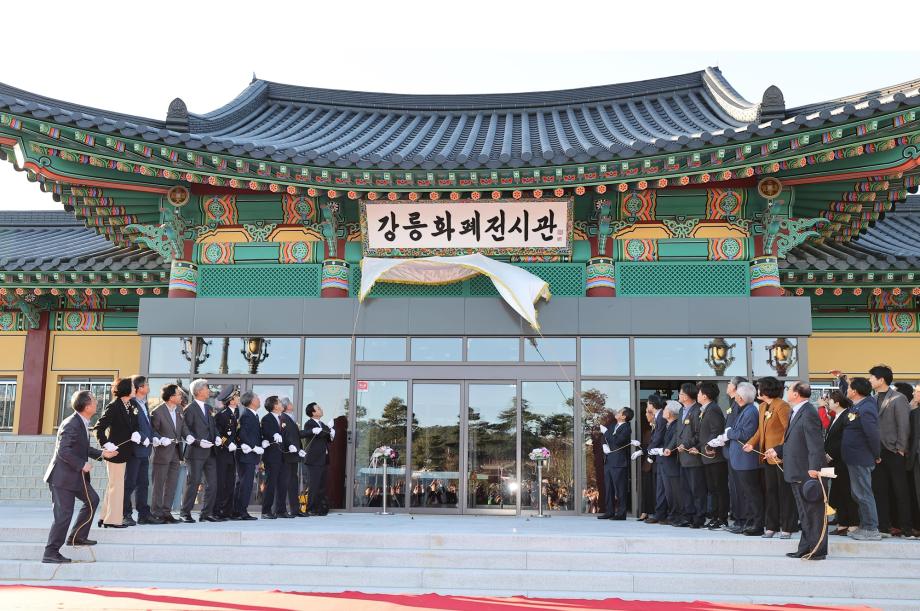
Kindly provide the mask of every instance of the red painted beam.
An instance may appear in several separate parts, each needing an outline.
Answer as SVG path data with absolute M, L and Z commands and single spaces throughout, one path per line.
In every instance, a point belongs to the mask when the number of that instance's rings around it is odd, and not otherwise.
M 42 430 L 43 410 L 45 397 L 46 375 L 49 353 L 50 331 L 49 312 L 41 312 L 39 328 L 28 330 L 25 345 L 23 367 L 23 379 L 20 397 L 20 414 L 17 433 L 25 435 L 34 435 L 41 434 Z

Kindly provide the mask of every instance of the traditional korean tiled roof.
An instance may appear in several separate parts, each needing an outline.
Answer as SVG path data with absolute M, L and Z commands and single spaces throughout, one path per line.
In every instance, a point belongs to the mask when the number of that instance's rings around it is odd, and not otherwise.
M 290 163 L 353 168 L 490 169 L 504 167 L 529 167 L 608 160 L 655 153 L 684 150 L 812 128 L 905 107 L 920 106 L 920 92 L 917 80 L 887 89 L 786 111 L 781 90 L 770 86 L 759 103 L 750 103 L 734 90 L 716 67 L 687 74 L 623 84 L 544 92 L 470 95 L 412 95 L 344 91 L 287 85 L 255 79 L 234 101 L 208 114 L 189 114 L 179 98 L 171 104 L 166 122 L 68 104 L 0 84 L 0 109 L 109 133 L 207 151 Z
M 124 247 L 115 246 L 102 235 L 85 226 L 67 211 L 10 211 L 0 213 L 0 271 L 37 271 L 60 272 L 168 270 L 168 265 L 161 257 L 150 250 L 136 246 Z
M 890 271 L 916 269 L 920 266 L 920 195 L 911 195 L 893 211 L 886 213 L 884 218 L 877 221 L 862 234 L 848 242 L 826 240 L 821 243 L 807 242 L 791 250 L 780 264 L 781 268 L 793 270 L 867 270 Z

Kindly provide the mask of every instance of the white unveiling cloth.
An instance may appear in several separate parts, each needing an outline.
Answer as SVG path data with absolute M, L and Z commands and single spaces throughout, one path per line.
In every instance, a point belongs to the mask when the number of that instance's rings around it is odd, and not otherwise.
M 453 283 L 469 279 L 480 274 L 488 276 L 503 299 L 536 330 L 539 330 L 535 304 L 541 297 L 548 301 L 551 296 L 548 283 L 527 271 L 514 265 L 494 260 L 481 254 L 476 254 L 447 257 L 436 256 L 432 257 L 403 259 L 366 257 L 361 260 L 361 281 L 359 301 L 363 301 L 377 282 L 387 282 L 428 285 Z

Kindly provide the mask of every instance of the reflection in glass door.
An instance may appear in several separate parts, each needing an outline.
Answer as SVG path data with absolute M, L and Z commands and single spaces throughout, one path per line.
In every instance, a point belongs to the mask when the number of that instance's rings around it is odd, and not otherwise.
M 363 380 L 358 384 L 355 414 L 355 438 L 353 507 L 382 507 L 383 493 L 387 494 L 388 509 L 404 507 L 405 479 L 406 469 L 400 465 L 405 465 L 408 409 L 408 383 L 403 380 Z M 400 454 L 395 467 L 391 462 L 387 463 L 388 482 L 385 491 L 383 481 L 383 461 L 373 456 L 374 449 L 385 445 L 391 447 Z
M 467 462 L 466 469 L 467 497 L 466 508 L 474 510 L 493 509 L 516 510 L 520 486 L 518 478 L 518 423 L 517 384 L 500 384 L 468 383 L 467 388 Z
M 460 490 L 461 434 L 460 423 L 461 385 L 457 383 L 413 383 L 412 395 L 410 507 L 436 509 L 457 508 Z

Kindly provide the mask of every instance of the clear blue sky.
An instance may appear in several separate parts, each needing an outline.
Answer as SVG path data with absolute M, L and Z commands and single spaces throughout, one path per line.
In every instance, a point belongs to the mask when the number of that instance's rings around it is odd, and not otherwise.
M 758 102 L 765 88 L 774 83 L 784 91 L 787 108 L 920 78 L 920 41 L 915 32 L 899 32 L 896 19 L 910 20 L 905 3 L 875 1 L 870 16 L 820 3 L 774 2 L 768 5 L 733 2 L 683 2 L 660 0 L 628 6 L 616 2 L 467 0 L 463 2 L 245 2 L 237 10 L 233 3 L 159 0 L 155 3 L 93 2 L 52 2 L 4 7 L 4 60 L 0 67 L 0 82 L 41 94 L 101 108 L 163 119 L 170 99 L 182 96 L 192 112 L 207 112 L 229 101 L 248 84 L 254 71 L 260 78 L 319 87 L 413 93 L 461 93 L 547 90 L 630 81 L 682 73 L 717 65 L 741 95 Z M 60 208 L 7 163 L 0 166 L 0 209 Z

